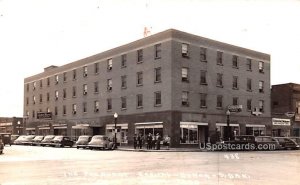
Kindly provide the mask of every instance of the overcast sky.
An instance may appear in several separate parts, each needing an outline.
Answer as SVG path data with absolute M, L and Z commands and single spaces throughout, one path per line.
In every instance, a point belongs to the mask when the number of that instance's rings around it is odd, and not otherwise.
M 0 81 L 0 117 L 23 116 L 23 86 L 24 78 L 42 72 L 44 67 L 51 65 L 62 65 L 133 41 L 143 37 L 143 30 L 145 26 L 152 27 L 152 34 L 172 28 L 235 45 L 271 54 L 271 84 L 287 83 L 289 82 L 300 83 L 300 0 L 284 0 L 284 2 L 268 0 L 263 1 L 247 0 L 142 0 L 0 0 L 0 60 L 1 64 Z

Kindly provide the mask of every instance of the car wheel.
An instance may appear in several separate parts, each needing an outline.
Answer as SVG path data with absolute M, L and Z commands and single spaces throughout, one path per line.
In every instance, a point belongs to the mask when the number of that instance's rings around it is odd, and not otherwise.
M 79 149 L 78 145 L 76 148 Z

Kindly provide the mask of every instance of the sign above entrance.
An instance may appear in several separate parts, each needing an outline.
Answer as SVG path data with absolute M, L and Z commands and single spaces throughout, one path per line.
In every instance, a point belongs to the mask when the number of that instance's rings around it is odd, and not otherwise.
M 286 126 L 290 126 L 291 124 L 290 119 L 284 119 L 276 118 L 272 118 L 272 123 L 273 125 Z
M 295 112 L 286 112 L 285 115 L 290 118 L 295 116 Z
M 51 121 L 52 117 L 52 112 L 38 112 L 37 115 L 37 119 L 50 119 Z
M 229 105 L 228 108 L 229 111 L 232 112 L 241 112 L 242 110 L 242 105 Z

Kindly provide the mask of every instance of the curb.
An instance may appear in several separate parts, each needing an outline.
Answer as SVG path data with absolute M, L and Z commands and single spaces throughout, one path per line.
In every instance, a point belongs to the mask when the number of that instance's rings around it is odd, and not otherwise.
M 121 148 L 117 148 L 116 150 L 121 151 L 136 152 L 204 152 L 204 150 L 196 149 L 180 149 L 182 150 L 178 149 L 180 150 L 173 149 L 165 150 L 167 149 L 155 150 L 139 149 L 122 148 Z

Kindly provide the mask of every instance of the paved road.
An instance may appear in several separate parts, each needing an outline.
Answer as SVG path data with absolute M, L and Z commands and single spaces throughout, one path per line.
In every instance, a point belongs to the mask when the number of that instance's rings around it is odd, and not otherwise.
M 300 151 L 243 152 L 236 153 L 234 152 L 137 152 L 115 151 L 102 151 L 80 150 L 73 148 L 29 147 L 31 146 L 7 146 L 5 149 L 5 154 L 0 156 L 0 185 L 39 185 L 43 184 L 52 185 L 72 184 L 119 185 L 149 185 L 168 185 L 172 184 L 177 185 L 214 185 L 218 184 L 223 185 L 236 185 L 244 184 L 248 185 L 257 184 L 265 184 L 300 185 Z

